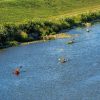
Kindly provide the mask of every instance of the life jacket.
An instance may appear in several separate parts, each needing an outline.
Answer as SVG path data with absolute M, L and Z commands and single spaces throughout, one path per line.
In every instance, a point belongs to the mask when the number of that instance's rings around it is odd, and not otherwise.
M 20 70 L 18 69 L 15 70 L 15 75 L 19 75 L 20 74 Z

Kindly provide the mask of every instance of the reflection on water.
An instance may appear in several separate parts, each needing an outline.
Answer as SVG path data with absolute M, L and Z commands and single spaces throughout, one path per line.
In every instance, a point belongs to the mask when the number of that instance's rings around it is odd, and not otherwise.
M 69 45 L 65 44 L 70 40 L 68 39 L 59 39 L 42 43 L 31 44 L 24 46 L 14 47 L 6 49 L 2 51 L 0 51 L 0 100 L 99 100 L 100 98 L 100 28 L 100 24 L 96 24 L 90 28 L 91 32 L 86 32 L 86 28 L 79 28 L 73 29 L 68 32 L 71 34 L 80 34 L 78 35 L 80 36 L 75 38 L 76 43 Z M 21 73 L 19 76 L 15 76 L 12 72 L 16 67 L 21 65 L 24 67 L 21 69 Z M 64 57 L 69 59 L 70 60 L 66 63 L 62 64 L 58 62 L 59 57 Z

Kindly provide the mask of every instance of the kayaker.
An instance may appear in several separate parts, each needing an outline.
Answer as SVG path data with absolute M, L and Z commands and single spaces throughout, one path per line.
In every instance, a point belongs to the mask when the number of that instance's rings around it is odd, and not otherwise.
M 64 63 L 68 61 L 66 59 L 62 57 L 62 58 L 57 59 L 62 63 Z
M 19 75 L 20 73 L 20 69 L 18 68 L 16 68 L 14 73 L 16 74 L 14 75 Z

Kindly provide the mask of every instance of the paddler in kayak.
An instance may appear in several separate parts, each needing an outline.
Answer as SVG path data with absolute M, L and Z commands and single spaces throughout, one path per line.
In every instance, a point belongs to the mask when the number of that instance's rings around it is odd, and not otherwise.
M 20 74 L 20 70 L 22 67 L 21 65 L 20 67 L 15 69 L 14 73 L 15 75 L 19 75 Z

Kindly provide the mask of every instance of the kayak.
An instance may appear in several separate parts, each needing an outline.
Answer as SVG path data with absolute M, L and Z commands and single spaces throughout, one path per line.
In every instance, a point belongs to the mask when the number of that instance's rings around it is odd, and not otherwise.
M 76 43 L 74 41 L 71 41 L 67 42 L 67 44 L 71 44 Z

